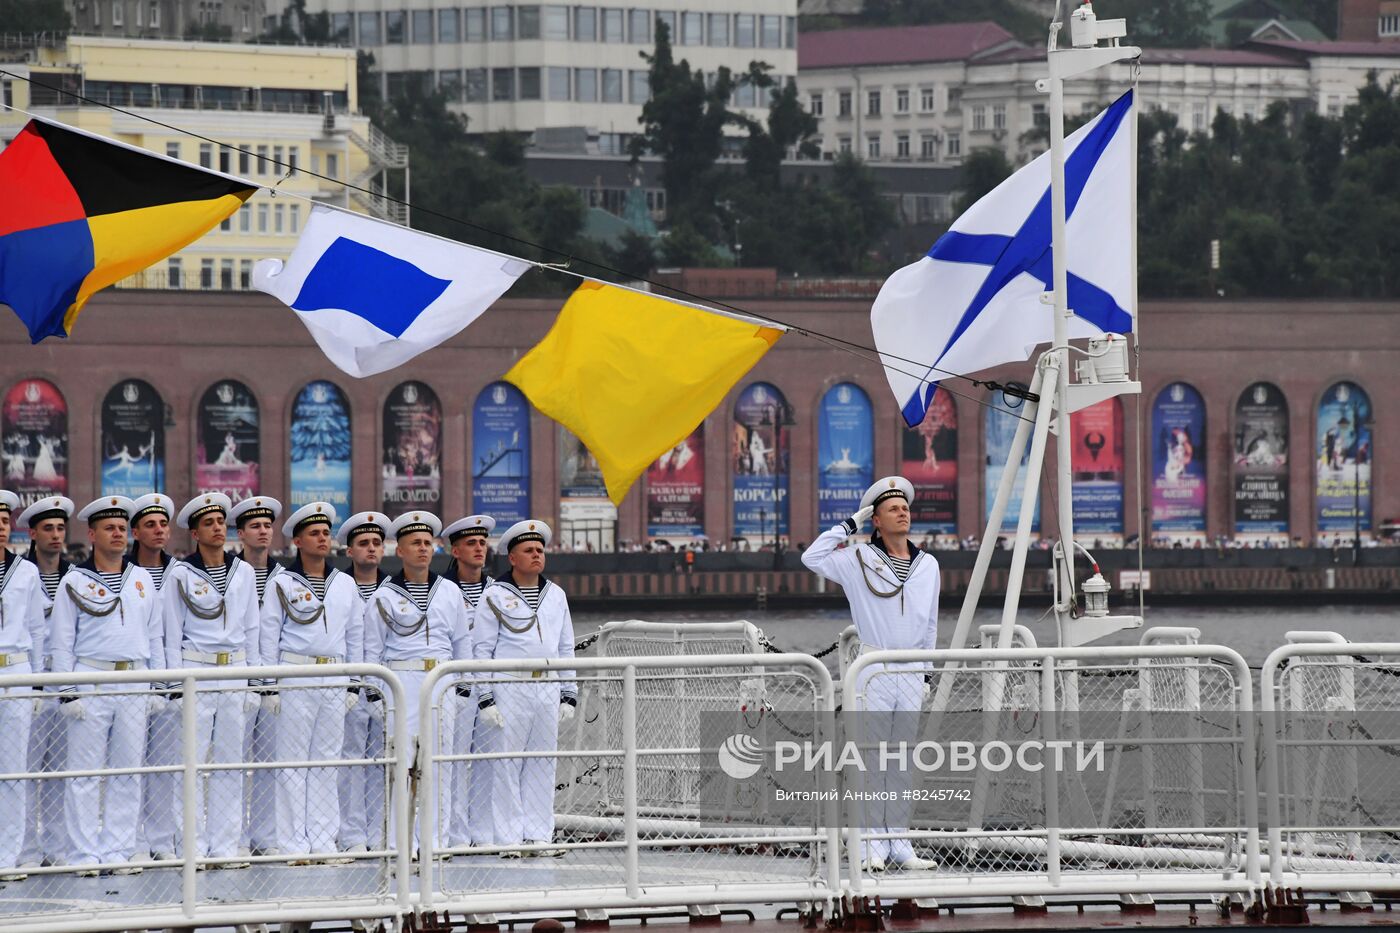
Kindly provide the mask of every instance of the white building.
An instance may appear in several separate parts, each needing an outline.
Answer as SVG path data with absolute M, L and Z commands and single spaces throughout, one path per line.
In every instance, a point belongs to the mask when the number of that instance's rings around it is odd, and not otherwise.
M 1043 135 L 1029 132 L 1048 125 L 1046 96 L 1035 89 L 1035 81 L 1046 76 L 1045 50 L 1024 45 L 994 23 L 850 30 L 802 35 L 799 44 L 799 88 L 811 111 L 818 116 L 824 153 L 852 151 L 871 161 L 899 160 L 956 163 L 973 148 L 993 146 L 1003 149 L 1014 162 L 1026 161 L 1047 147 Z M 1208 131 L 1218 110 L 1249 119 L 1259 118 L 1275 100 L 1335 117 L 1355 96 L 1370 71 L 1377 70 L 1381 84 L 1400 73 L 1400 46 L 1375 42 L 1254 41 L 1235 49 L 1144 49 L 1137 82 L 1143 107 L 1171 111 L 1186 131 Z M 1119 63 L 1066 83 L 1066 113 L 1095 112 L 1132 84 L 1134 65 Z
M 441 0 L 309 0 L 309 12 L 329 11 L 334 36 L 373 53 L 389 97 L 412 85 L 445 90 L 473 133 L 508 131 L 534 133 L 536 145 L 605 153 L 623 153 L 629 136 L 638 131 L 642 106 L 649 97 L 648 67 L 641 54 L 653 51 L 657 22 L 669 25 L 675 57 L 710 76 L 723 66 L 744 73 L 752 61 L 767 62 L 778 80 L 796 79 L 796 0 L 647 0 L 646 6 L 589 6 L 524 3 L 507 0 L 491 5 L 449 5 Z M 736 92 L 734 105 L 761 118 L 768 100 L 747 85 Z

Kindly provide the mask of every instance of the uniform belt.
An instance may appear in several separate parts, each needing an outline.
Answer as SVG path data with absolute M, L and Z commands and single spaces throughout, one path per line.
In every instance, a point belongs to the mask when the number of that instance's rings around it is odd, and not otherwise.
M 77 657 L 77 662 L 85 666 L 105 671 L 117 671 L 138 670 L 146 668 L 146 662 L 141 660 L 103 660 L 84 657 Z
M 539 679 L 545 677 L 548 671 L 542 670 L 518 671 L 504 671 L 498 672 L 505 676 L 517 679 Z
M 392 671 L 431 671 L 440 664 L 447 663 L 447 659 L 417 659 L 389 661 L 386 666 Z
M 9 654 L 0 654 L 0 668 L 4 668 L 17 665 L 28 662 L 30 659 L 28 652 L 23 653 Z
M 343 659 L 339 656 L 321 656 L 307 655 L 291 652 L 281 652 L 281 663 L 303 664 L 310 665 L 340 664 Z
M 197 662 L 219 666 L 224 666 L 243 662 L 246 658 L 246 652 L 241 650 L 226 652 L 205 653 L 188 649 L 182 649 L 182 660 Z

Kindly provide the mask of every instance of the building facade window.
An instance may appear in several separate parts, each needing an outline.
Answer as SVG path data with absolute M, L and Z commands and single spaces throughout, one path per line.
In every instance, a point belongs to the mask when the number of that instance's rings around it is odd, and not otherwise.
M 677 31 L 677 20 L 675 11 L 658 11 L 655 16 L 655 22 L 658 29 L 664 25 L 667 29 L 670 40 L 674 45 L 678 40 Z
M 333 179 L 337 179 L 340 177 L 339 172 L 339 167 L 338 154 L 329 152 L 326 156 L 326 172 L 327 176 Z
M 743 48 L 754 48 L 756 43 L 756 18 L 754 14 L 741 14 L 735 15 L 735 46 Z
M 462 102 L 462 77 L 460 69 L 450 69 L 448 70 L 438 70 L 437 75 L 437 89 L 449 102 Z
M 574 36 L 575 41 L 584 42 L 597 42 L 597 9 L 592 7 L 577 7 L 575 11 Z
M 624 10 L 617 8 L 604 8 L 602 12 L 602 41 L 606 43 L 625 43 L 624 16 Z
M 763 48 L 783 48 L 782 27 L 783 17 L 774 15 L 764 15 L 760 18 L 761 32 L 761 44 Z
M 937 158 L 938 139 L 936 135 L 930 134 L 922 134 L 920 141 L 920 158 L 927 160 L 933 160 Z
M 649 44 L 651 40 L 651 12 L 646 9 L 631 9 L 628 14 L 629 28 L 629 41 L 634 44 Z
M 1196 132 L 1204 132 L 1207 127 L 1207 105 L 1203 102 L 1194 102 L 1192 106 L 1192 130 Z
M 415 44 L 431 44 L 434 38 L 433 21 L 433 10 L 414 10 L 411 14 L 411 41 Z
M 852 92 L 843 90 L 838 93 L 838 116 L 849 118 L 852 114 Z
M 1035 128 L 1048 130 L 1049 126 L 1049 119 L 1046 105 L 1042 103 L 1034 103 L 1031 107 L 1031 116 L 1032 124 Z
M 936 93 L 934 87 L 929 86 L 920 88 L 920 110 L 924 113 L 933 113 L 936 109 Z
M 258 217 L 258 234 L 265 234 L 269 232 L 269 205 L 265 203 L 257 205 Z
M 879 159 L 881 156 L 881 139 L 879 135 L 872 134 L 867 137 L 866 144 L 866 154 L 868 159 Z
M 1005 104 L 994 104 L 992 110 L 993 129 L 998 130 L 1002 130 L 1006 129 L 1007 121 L 1007 112 Z
M 215 261 L 211 258 L 203 258 L 201 261 L 200 276 L 200 287 L 203 289 L 212 289 L 214 285 Z
M 230 258 L 226 258 L 220 260 L 220 288 L 227 291 L 234 289 L 234 260 Z
M 630 70 L 629 75 L 629 102 L 635 104 L 642 104 L 650 99 L 649 72 L 645 70 Z
M 981 131 L 987 129 L 987 109 L 985 105 L 974 105 L 972 109 L 972 131 Z
M 951 113 L 958 113 L 961 109 L 961 100 L 962 92 L 960 88 L 955 88 L 949 87 L 947 93 L 947 111 Z
M 461 42 L 461 11 L 455 8 L 437 10 L 438 22 L 438 42 L 446 44 Z
M 852 154 L 852 139 L 848 136 L 840 136 L 838 139 L 838 149 L 841 154 Z
M 564 67 L 556 67 L 552 66 L 547 68 L 547 93 L 549 101 L 566 101 L 570 100 L 571 87 L 570 82 L 571 69 Z
M 542 91 L 541 84 L 541 71 L 539 67 L 525 67 L 519 69 L 518 78 L 518 99 L 523 100 L 540 100 Z
M 384 17 L 385 27 L 385 44 L 403 44 L 405 40 L 405 13 L 401 11 L 385 11 Z
M 567 6 L 559 5 L 550 5 L 543 8 L 542 37 L 547 40 L 568 40 L 570 35 L 569 26 L 569 10 Z
M 511 101 L 515 99 L 514 68 L 493 68 L 491 76 L 491 97 L 492 101 L 500 102 Z
M 180 152 L 181 148 L 180 144 L 177 140 L 176 142 L 166 142 L 166 155 L 170 158 L 179 160 L 181 157 Z
M 538 5 L 519 6 L 516 11 L 517 27 L 517 37 L 522 40 L 538 40 L 541 36 L 541 9 Z
M 950 132 L 947 137 L 946 144 L 946 153 L 949 158 L 960 158 L 961 154 L 961 138 L 960 133 L 954 132 Z
M 464 83 L 464 93 L 466 102 L 471 103 L 485 102 L 488 97 L 488 81 L 486 69 L 481 68 L 466 69 Z
M 208 169 L 212 168 L 213 164 L 213 149 L 212 144 L 206 143 L 201 143 L 199 147 L 199 163 L 201 167 Z
M 810 114 L 815 117 L 819 117 L 823 116 L 823 107 L 824 105 L 822 92 L 815 92 L 809 95 L 808 109 Z
M 490 36 L 493 41 L 511 41 L 514 37 L 514 25 L 513 8 L 496 6 L 490 9 L 490 15 L 491 31 Z
M 876 90 L 871 90 L 867 92 L 867 116 L 881 116 L 882 96 L 881 90 Z
M 587 68 L 575 69 L 574 76 L 575 100 L 581 102 L 596 102 L 598 97 L 597 84 L 597 69 Z
M 239 263 L 239 287 L 244 290 L 251 289 L 251 279 L 253 263 L 252 259 L 242 259 Z
M 465 8 L 464 13 L 464 36 L 466 42 L 477 42 L 484 41 L 486 37 L 485 26 L 485 8 Z
M 715 47 L 727 47 L 730 43 L 730 16 L 726 13 L 708 13 L 708 45 Z
M 906 114 L 910 112 L 910 91 L 906 88 L 900 88 L 896 90 L 896 113 L 902 114 Z
M 683 12 L 681 19 L 681 34 L 680 45 L 702 45 L 704 41 L 704 15 L 699 12 Z
M 182 285 L 182 261 L 180 257 L 170 257 L 167 262 L 167 284 L 170 289 L 179 289 Z
M 249 233 L 251 228 L 251 207 L 245 202 L 240 208 L 238 212 L 238 225 L 240 233 Z
M 273 232 L 276 234 L 283 234 L 285 223 L 285 212 L 283 204 L 279 203 L 274 205 L 273 210 L 273 217 L 274 225 Z
M 124 6 L 125 0 L 113 0 L 111 11 L 111 22 L 113 26 L 120 26 L 124 25 Z
M 896 136 L 896 158 L 906 159 L 910 157 L 911 152 L 910 135 L 901 133 Z
M 232 152 L 226 148 L 221 147 L 219 154 L 219 171 L 229 175 L 232 170 Z

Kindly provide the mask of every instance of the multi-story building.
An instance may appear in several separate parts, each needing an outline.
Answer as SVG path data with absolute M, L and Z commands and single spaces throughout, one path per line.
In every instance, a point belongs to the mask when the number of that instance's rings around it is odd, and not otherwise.
M 358 112 L 355 52 L 349 49 L 250 45 L 72 36 L 60 44 L 33 48 L 27 62 L 6 67 L 20 77 L 2 77 L 3 100 L 16 108 L 174 158 L 245 177 L 265 186 L 218 228 L 161 264 L 122 282 L 129 287 L 246 289 L 255 259 L 289 253 L 314 201 L 330 203 L 400 221 L 407 219 L 400 205 L 346 187 L 336 181 L 382 192 L 390 173 L 407 171 L 407 149 L 391 141 Z M 13 138 L 28 118 L 18 112 L 0 112 L 0 147 Z
M 669 26 L 675 56 L 710 77 L 722 67 L 744 73 L 755 60 L 769 64 L 776 81 L 794 80 L 797 73 L 796 0 L 714 0 L 704 3 L 681 0 L 650 0 L 642 7 L 525 3 L 508 0 L 451 5 L 443 0 L 309 0 L 310 12 L 329 11 L 333 37 L 373 53 L 388 97 L 413 87 L 446 91 L 454 109 L 467 117 L 471 133 L 505 131 L 533 134 L 536 143 L 558 150 L 623 153 L 629 136 L 638 132 L 642 107 L 649 97 L 648 65 L 641 55 L 653 51 L 658 23 Z M 737 88 L 733 103 L 740 110 L 761 119 L 768 103 L 765 95 L 749 84 Z
M 1377 41 L 1400 42 L 1400 0 L 1338 0 L 1338 39 L 1346 41 Z
M 852 151 L 869 160 L 956 163 L 971 149 L 993 146 L 1003 149 L 1014 162 L 1026 161 L 1046 148 L 1047 98 L 1034 85 L 1047 74 L 1044 49 L 1028 47 L 991 22 L 934 26 L 847 30 L 802 35 L 799 47 L 799 88 L 810 110 L 819 118 L 824 153 Z M 1207 131 L 1220 110 L 1246 119 L 1259 118 L 1273 102 L 1284 101 L 1294 108 L 1337 116 L 1374 70 L 1383 84 L 1400 73 L 1400 47 L 1387 43 L 1277 40 L 1258 39 L 1232 49 L 1144 49 L 1140 63 L 1109 66 L 1066 83 L 1066 113 L 1097 111 L 1136 79 L 1143 107 L 1173 112 L 1186 131 Z
M 74 30 L 82 33 L 113 37 L 146 38 L 200 38 L 248 41 L 262 32 L 267 14 L 280 12 L 280 0 L 275 0 L 270 9 L 268 0 L 65 0 Z

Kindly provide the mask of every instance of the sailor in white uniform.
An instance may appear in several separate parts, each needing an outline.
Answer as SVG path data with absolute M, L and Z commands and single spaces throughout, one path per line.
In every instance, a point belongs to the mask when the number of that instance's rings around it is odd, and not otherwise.
M 65 557 L 68 523 L 76 510 L 72 500 L 63 496 L 49 496 L 32 503 L 18 518 L 18 527 L 28 529 L 31 542 L 26 558 L 38 571 L 44 596 L 45 654 L 41 671 L 50 672 L 52 668 L 52 641 L 50 617 L 59 582 L 72 565 Z M 28 823 L 21 866 L 27 868 L 66 863 L 70 850 L 64 815 L 64 780 L 36 780 L 30 782 Z M 61 771 L 65 769 L 67 757 L 67 720 L 59 716 L 56 689 L 50 689 L 33 719 L 30 735 L 30 773 Z
M 132 503 L 129 516 L 130 531 L 134 541 L 130 553 L 131 562 L 147 570 L 153 580 L 157 594 L 161 593 L 171 558 L 166 549 L 176 511 L 173 499 L 160 493 L 151 493 L 140 497 Z M 142 819 L 138 834 L 138 849 L 146 849 L 155 860 L 174 860 L 178 849 L 179 776 L 171 771 L 145 775 L 142 784 Z M 180 726 L 178 705 L 168 704 L 153 710 L 148 719 L 145 763 L 149 766 L 168 766 L 178 763 L 180 742 Z M 164 655 L 150 663 L 152 668 L 165 667 Z M 156 687 L 163 688 L 162 679 L 156 679 Z
M 499 540 L 497 550 L 508 557 L 510 571 L 486 587 L 476 609 L 473 632 L 473 656 L 477 659 L 573 658 L 574 632 L 565 592 L 544 577 L 545 547 L 553 534 L 546 523 L 530 519 L 511 526 Z M 527 668 L 478 678 L 478 724 L 499 732 L 501 752 L 550 752 L 557 749 L 559 725 L 572 719 L 577 705 L 577 683 L 571 670 L 548 671 Z M 496 845 L 534 847 L 525 852 L 517 849 L 503 853 L 503 857 L 560 856 L 565 851 L 553 848 L 556 759 L 546 756 L 496 760 L 492 766 L 492 840 Z
M 88 523 L 92 555 L 82 564 L 73 566 L 61 580 L 51 617 L 53 672 L 62 674 L 149 669 L 153 659 L 163 660 L 161 617 L 155 584 L 147 570 L 130 562 L 125 555 L 131 500 L 120 495 L 97 499 L 79 512 L 78 519 Z M 157 695 L 119 695 L 114 687 L 70 684 L 60 691 L 60 713 L 69 720 L 68 770 L 133 769 L 142 765 L 148 707 L 167 702 Z M 73 864 L 84 866 L 131 861 L 136 853 L 142 782 L 138 774 L 75 777 L 67 780 L 65 810 Z M 82 868 L 80 876 L 97 875 L 97 868 Z M 122 867 L 117 873 L 138 873 L 138 867 Z M 125 691 L 143 688 L 144 684 L 121 685 Z
M 232 503 L 224 493 L 212 492 L 196 496 L 181 509 L 175 524 L 192 533 L 196 548 L 187 558 L 170 563 L 160 597 L 164 614 L 164 643 L 167 668 L 225 668 L 229 678 L 197 682 L 198 695 L 195 714 L 196 748 L 216 765 L 243 762 L 245 718 L 257 708 L 259 698 L 237 669 L 258 664 L 259 615 L 254 570 L 234 555 L 225 555 L 226 517 Z M 243 822 L 243 771 L 218 769 L 197 779 L 197 857 L 232 859 L 237 854 Z M 219 864 L 214 867 L 243 868 L 250 863 L 239 860 Z M 178 691 L 179 685 L 172 682 L 169 689 Z
M 489 760 L 479 759 L 474 761 L 459 761 L 449 765 L 449 777 L 454 802 L 448 827 L 449 846 L 456 847 L 489 843 L 491 837 Z M 489 538 L 497 522 L 489 515 L 471 515 L 451 523 L 442 531 L 454 558 L 443 576 L 447 581 L 456 584 L 460 590 L 470 620 L 485 588 L 492 580 L 484 570 L 490 551 Z M 484 754 L 491 750 L 486 742 L 478 741 L 475 733 L 476 703 L 472 698 L 472 689 L 469 679 L 455 685 L 453 693 L 445 702 L 457 704 L 452 749 L 453 755 Z
M 280 565 L 270 559 L 271 542 L 282 507 L 279 501 L 269 496 L 256 496 L 237 502 L 230 511 L 228 520 L 234 524 L 241 546 L 240 559 L 253 569 L 259 610 L 263 607 L 267 580 L 280 570 Z M 275 771 L 266 768 L 253 771 L 249 782 L 247 813 L 239 855 L 261 854 L 276 848 L 274 807 L 276 779 Z M 256 763 L 269 763 L 275 760 L 275 731 L 276 717 L 259 709 L 245 718 L 244 760 Z M 269 659 L 259 647 L 259 663 L 275 663 L 275 659 Z
M 935 648 L 941 571 L 935 558 L 908 539 L 914 487 L 905 478 L 894 476 L 878 480 L 863 495 L 860 509 L 850 518 L 820 535 L 802 555 L 804 566 L 843 587 L 863 651 Z M 919 714 L 928 690 L 929 669 L 924 663 L 867 667 L 857 687 L 863 696 L 860 720 L 870 728 L 872 741 L 916 741 Z M 876 802 L 865 809 L 868 833 L 908 833 L 910 804 L 901 794 L 912 786 L 912 775 L 890 771 L 871 773 L 875 791 L 893 791 L 895 798 L 891 806 Z M 863 840 L 862 858 L 867 870 L 935 868 L 934 862 L 917 857 L 907 837 Z M 869 543 L 852 543 L 850 539 L 866 521 L 873 519 L 874 529 Z
M 440 663 L 471 658 L 470 623 L 458 586 L 431 571 L 435 538 L 441 529 L 441 520 L 428 512 L 412 511 L 399 516 L 390 528 L 403 569 L 380 584 L 365 613 L 365 659 L 370 663 L 382 664 L 399 674 L 404 687 L 408 735 L 390 737 L 399 746 L 451 749 L 451 720 L 443 691 L 434 699 L 441 710 L 436 723 L 420 723 L 421 688 L 429 673 Z M 451 812 L 450 783 L 439 769 L 435 827 L 445 826 Z M 436 737 L 424 734 L 422 730 L 436 728 Z M 445 839 L 434 838 L 435 848 L 445 844 Z M 391 710 L 385 709 L 386 721 Z
M 18 518 L 19 497 L 9 490 L 0 490 L 0 675 L 9 676 L 42 672 L 46 638 L 45 595 L 36 565 L 8 551 L 12 518 Z M 0 772 L 21 773 L 29 770 L 29 742 L 34 714 L 42 702 L 39 693 L 28 687 L 0 688 Z M 0 881 L 17 881 L 28 876 L 22 871 L 17 871 L 28 825 L 29 780 L 0 781 L 0 812 L 7 815 L 0 823 Z
M 341 811 L 341 820 L 338 842 L 341 851 L 351 854 L 368 852 L 371 841 L 377 850 L 384 846 L 385 784 L 383 768 L 365 765 L 342 767 L 338 776 Z M 373 510 L 354 514 L 342 524 L 336 535 L 337 541 L 347 549 L 354 581 L 363 604 L 355 623 L 364 628 L 364 611 L 378 586 L 389 575 L 380 568 L 384 552 L 384 545 L 391 523 L 387 515 Z M 380 693 L 374 685 L 366 684 L 358 702 L 347 714 L 342 757 L 347 760 L 384 758 L 383 703 L 371 703 L 370 697 Z
M 261 614 L 259 649 L 265 662 L 299 666 L 354 663 L 362 661 L 361 627 L 355 619 L 363 604 L 351 578 L 327 562 L 336 515 L 330 502 L 312 502 L 296 511 L 284 523 L 283 532 L 297 548 L 296 560 L 269 579 Z M 339 759 L 343 745 L 346 712 L 358 701 L 359 685 L 343 675 L 288 679 L 262 698 L 263 711 L 279 716 L 276 731 L 276 759 L 285 763 Z M 277 848 L 295 864 L 309 864 L 308 854 L 334 855 L 340 815 L 336 768 L 279 768 L 275 795 Z

